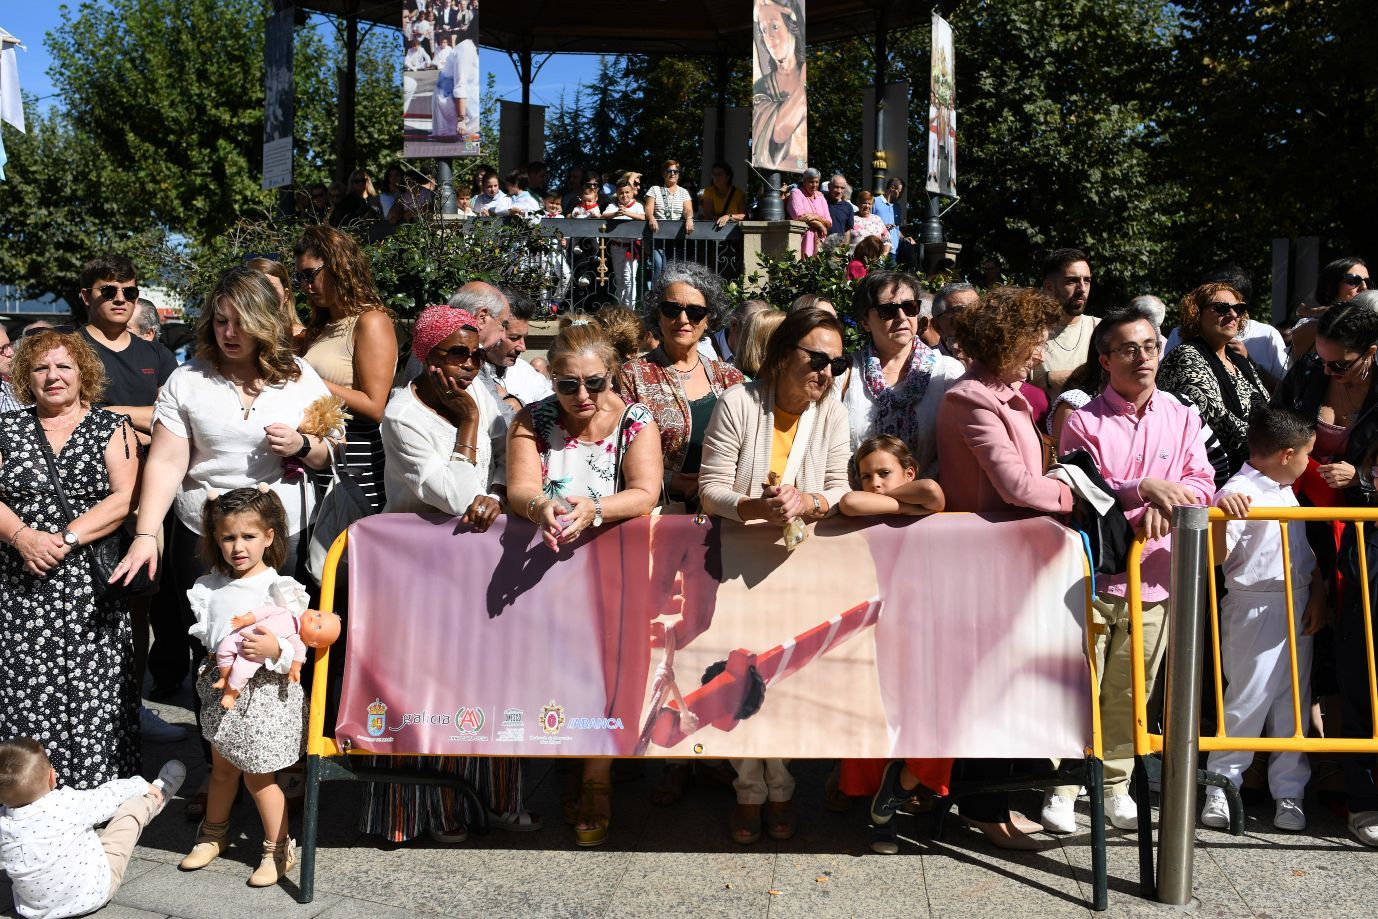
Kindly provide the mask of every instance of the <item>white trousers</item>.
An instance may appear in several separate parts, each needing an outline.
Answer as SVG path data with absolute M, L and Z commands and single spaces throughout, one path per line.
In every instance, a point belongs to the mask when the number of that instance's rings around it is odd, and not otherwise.
M 639 264 L 632 249 L 610 244 L 608 248 L 613 276 L 614 287 L 619 302 L 629 308 L 633 307 Z
M 752 805 L 764 804 L 768 800 L 776 803 L 791 801 L 796 782 L 788 768 L 788 761 L 781 759 L 732 759 L 731 764 L 738 774 L 733 784 L 739 804 Z
M 1294 729 L 1291 670 L 1284 591 L 1246 591 L 1231 588 L 1221 604 L 1222 673 L 1227 684 L 1224 696 L 1226 734 L 1232 737 L 1291 737 Z M 1271 753 L 1268 771 L 1269 789 L 1274 798 L 1302 798 L 1310 775 L 1309 761 L 1304 753 Z M 1293 608 L 1297 633 L 1296 648 L 1302 736 L 1309 730 L 1312 638 L 1301 634 L 1302 618 L 1309 594 L 1309 587 L 1293 591 Z M 1207 769 L 1227 777 L 1238 787 L 1255 754 L 1250 751 L 1223 751 L 1209 754 Z M 1224 794 L 1219 788 L 1208 787 L 1207 794 Z

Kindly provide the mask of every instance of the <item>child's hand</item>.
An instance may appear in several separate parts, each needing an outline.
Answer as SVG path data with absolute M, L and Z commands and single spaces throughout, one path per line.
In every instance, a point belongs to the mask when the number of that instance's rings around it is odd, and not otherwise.
M 163 801 L 164 797 L 161 789 L 157 786 L 150 784 L 150 789 L 148 794 L 157 804 L 161 805 Z
M 1252 498 L 1240 493 L 1226 493 L 1217 497 L 1216 506 L 1228 515 L 1235 518 L 1247 518 Z

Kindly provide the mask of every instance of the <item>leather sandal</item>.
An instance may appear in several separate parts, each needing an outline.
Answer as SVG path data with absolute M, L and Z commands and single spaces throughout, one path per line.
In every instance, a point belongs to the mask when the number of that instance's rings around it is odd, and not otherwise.
M 610 822 L 610 801 L 611 783 L 587 780 L 583 784 L 583 791 L 578 822 L 575 828 L 576 843 L 582 847 L 594 847 L 602 845 L 607 841 Z M 601 798 L 603 804 L 601 808 L 598 803 Z
M 756 843 L 762 835 L 762 805 L 738 804 L 734 807 L 729 816 L 729 825 L 732 839 L 740 845 L 750 845 Z
M 797 813 L 792 801 L 774 802 L 767 802 L 765 817 L 765 828 L 768 835 L 774 840 L 781 841 L 790 839 L 795 833 L 797 829 Z

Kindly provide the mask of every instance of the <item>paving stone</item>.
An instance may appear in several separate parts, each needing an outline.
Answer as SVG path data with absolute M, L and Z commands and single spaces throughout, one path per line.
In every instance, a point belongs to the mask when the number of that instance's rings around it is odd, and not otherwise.
M 858 916 L 915 919 L 930 915 L 930 904 L 924 877 L 923 857 L 915 850 L 907 854 L 888 856 L 869 854 L 864 856 L 780 854 L 777 858 L 772 888 L 780 892 L 770 903 L 770 919 L 838 917 L 842 919 Z
M 276 887 L 257 889 L 248 887 L 244 879 L 206 871 L 188 874 L 166 865 L 161 865 L 121 888 L 116 898 L 117 905 L 184 919 L 262 919 L 267 914 L 279 919 L 310 919 L 335 904 L 337 898 L 318 892 L 314 902 L 302 905 L 296 902 L 295 871 Z
M 663 919 L 667 916 L 692 915 L 699 917 L 765 917 L 773 907 L 774 872 L 777 856 L 770 852 L 739 851 L 730 853 L 670 852 L 641 852 L 628 856 L 623 875 L 605 914 L 610 917 L 645 917 Z

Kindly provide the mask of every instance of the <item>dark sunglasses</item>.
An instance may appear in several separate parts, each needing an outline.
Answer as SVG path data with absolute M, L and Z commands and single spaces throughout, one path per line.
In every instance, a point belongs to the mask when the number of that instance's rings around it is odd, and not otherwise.
M 678 319 L 682 312 L 691 323 L 696 324 L 704 320 L 708 315 L 707 307 L 691 304 L 683 304 L 667 300 L 659 303 L 659 311 L 664 318 L 673 320 Z
M 585 378 L 572 377 L 568 378 L 558 378 L 553 381 L 555 388 L 560 395 L 573 396 L 577 394 L 582 386 L 591 396 L 602 392 L 608 388 L 610 381 L 608 376 L 594 376 Z
M 325 266 L 321 265 L 314 269 L 306 270 L 299 270 L 293 273 L 292 277 L 295 284 L 300 288 L 306 287 L 314 283 L 320 272 L 324 270 Z
M 1361 287 L 1370 288 L 1370 278 L 1351 273 L 1343 275 L 1340 279 L 1342 283 L 1355 287 Z
M 1333 375 L 1338 376 L 1342 376 L 1348 373 L 1353 366 L 1360 360 L 1356 358 L 1357 359 L 1324 361 L 1324 366 L 1327 371 Z
M 808 364 L 811 371 L 818 372 L 828 367 L 832 376 L 839 377 L 846 372 L 850 365 L 850 360 L 845 354 L 836 358 L 831 358 L 825 353 L 811 350 L 800 346 L 795 346 L 808 355 Z
M 664 170 L 663 174 L 668 175 L 678 175 L 680 172 L 680 170 L 676 168 L 670 168 Z
M 1248 311 L 1248 305 L 1242 302 L 1234 304 L 1215 301 L 1211 301 L 1207 305 L 1210 309 L 1218 315 L 1223 317 L 1232 311 L 1239 316 L 1245 315 Z
M 137 301 L 140 289 L 137 285 L 121 286 L 112 284 L 90 289 L 104 300 L 113 300 L 118 294 L 122 293 L 125 300 L 132 302 Z
M 894 320 L 901 310 L 908 317 L 913 318 L 919 315 L 921 308 L 920 302 L 914 299 L 884 303 L 877 303 L 874 308 L 880 318 L 886 322 Z
M 472 349 L 466 346 L 455 346 L 448 349 L 435 351 L 439 358 L 448 363 L 461 365 L 471 361 L 482 364 L 486 358 L 486 352 L 484 348 L 480 347 Z
M 45 332 L 52 332 L 60 334 L 69 334 L 74 332 L 75 328 L 70 325 L 61 325 L 59 326 L 26 328 L 21 334 L 20 338 L 26 338 L 41 334 Z

